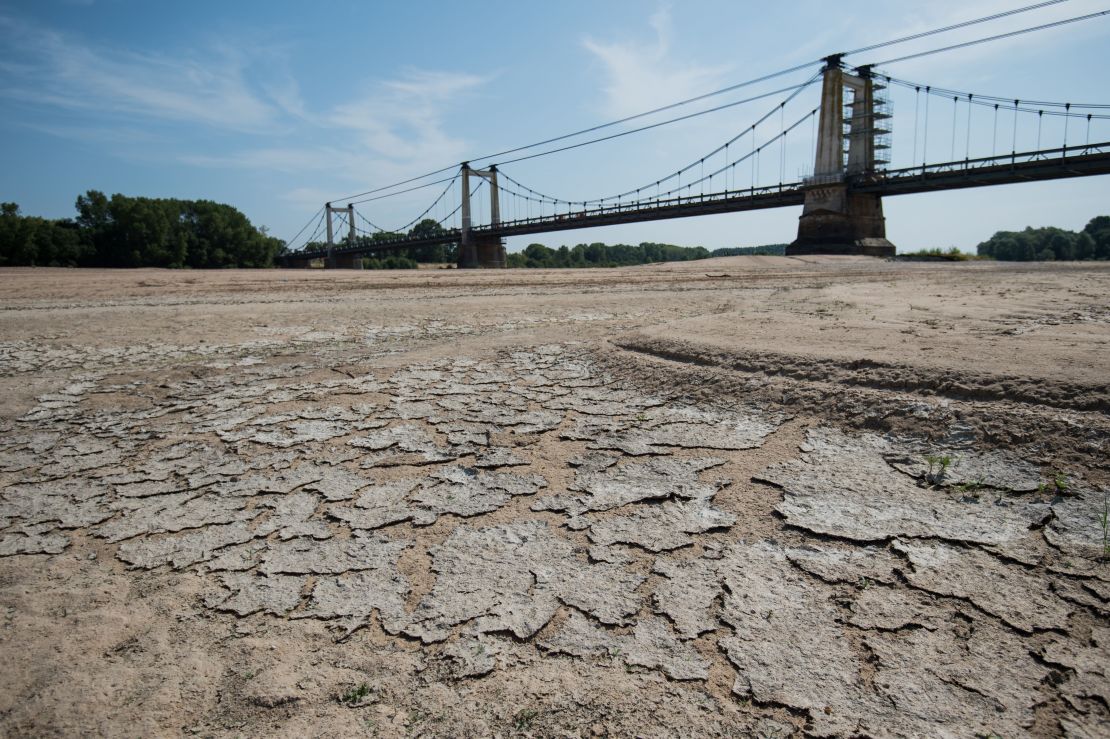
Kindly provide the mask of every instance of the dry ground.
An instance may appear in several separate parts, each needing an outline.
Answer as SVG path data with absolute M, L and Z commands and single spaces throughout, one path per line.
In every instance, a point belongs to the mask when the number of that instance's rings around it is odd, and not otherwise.
M 0 735 L 393 736 L 1107 736 L 1110 732 L 1110 564 L 1104 563 L 1110 423 L 1110 265 L 907 264 L 865 259 L 742 257 L 617 270 L 353 272 L 291 271 L 220 272 L 0 270 Z

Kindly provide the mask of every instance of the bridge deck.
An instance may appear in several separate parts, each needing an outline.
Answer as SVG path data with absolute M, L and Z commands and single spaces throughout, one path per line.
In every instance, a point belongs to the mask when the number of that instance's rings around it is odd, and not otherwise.
M 853 190 L 889 196 L 1076 177 L 1110 174 L 1110 142 L 1096 144 L 955 161 L 887 171 L 849 182 Z M 807 182 L 794 182 L 770 186 L 653 201 L 649 205 L 613 203 L 607 206 L 535 218 L 506 221 L 499 224 L 474 227 L 470 230 L 474 236 L 503 237 L 570 230 L 621 224 L 803 205 Z M 462 231 L 453 228 L 433 237 L 405 238 L 352 247 L 338 246 L 331 251 L 335 255 L 371 254 L 442 243 L 459 243 Z M 287 258 L 299 260 L 324 258 L 329 253 L 325 250 L 292 253 Z

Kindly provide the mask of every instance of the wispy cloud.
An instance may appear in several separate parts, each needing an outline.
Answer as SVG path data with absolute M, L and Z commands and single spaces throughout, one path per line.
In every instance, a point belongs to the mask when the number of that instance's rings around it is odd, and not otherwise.
M 649 21 L 655 37 L 649 41 L 601 41 L 589 36 L 582 41 L 583 45 L 601 64 L 605 77 L 603 91 L 606 97 L 604 111 L 607 116 L 617 117 L 632 114 L 666 103 L 705 92 L 717 86 L 732 67 L 704 65 L 676 58 L 671 53 L 672 20 L 669 9 L 663 6 L 650 16 Z
M 117 146 L 119 156 L 135 156 L 123 144 L 152 139 L 162 133 L 174 146 L 159 154 L 163 159 L 191 166 L 242 170 L 264 174 L 296 175 L 297 188 L 284 196 L 299 204 L 330 189 L 360 189 L 464 158 L 468 142 L 452 132 L 446 117 L 464 98 L 485 84 L 489 78 L 466 73 L 410 69 L 390 79 L 353 80 L 354 95 L 339 100 L 306 102 L 297 80 L 285 72 L 279 50 L 241 40 L 208 43 L 201 49 L 169 54 L 104 47 L 10 16 L 0 15 L 0 100 L 20 103 L 30 111 L 22 125 L 57 137 Z M 159 124 L 185 124 L 189 128 L 159 128 Z M 196 135 L 204 129 L 221 136 Z M 132 136 L 124 131 L 144 132 L 146 136 Z
M 0 55 L 0 65 L 10 72 L 0 87 L 0 97 L 27 103 L 85 111 L 109 117 L 134 116 L 196 124 L 237 131 L 257 131 L 276 125 L 280 107 L 246 79 L 247 58 L 229 46 L 216 46 L 198 54 L 178 57 L 94 47 L 64 34 L 0 15 L 0 36 L 6 40 Z

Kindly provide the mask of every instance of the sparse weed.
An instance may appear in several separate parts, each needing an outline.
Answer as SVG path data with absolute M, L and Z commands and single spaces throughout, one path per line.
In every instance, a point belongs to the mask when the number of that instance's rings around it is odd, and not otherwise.
M 925 478 L 928 483 L 935 485 L 942 483 L 948 469 L 955 460 L 949 455 L 926 455 L 924 459 L 928 465 Z
M 964 493 L 976 491 L 983 486 L 983 478 L 979 478 L 978 480 L 967 482 L 956 486 L 957 490 Z
M 514 715 L 513 724 L 515 729 L 519 731 L 524 731 L 531 727 L 538 714 L 536 709 L 526 708 L 520 710 Z
M 1055 474 L 1053 482 L 1057 492 L 1064 493 L 1069 490 L 1069 479 L 1065 473 L 1058 471 Z
M 350 706 L 358 705 L 370 692 L 370 687 L 368 683 L 364 682 L 350 688 L 340 696 L 340 701 Z

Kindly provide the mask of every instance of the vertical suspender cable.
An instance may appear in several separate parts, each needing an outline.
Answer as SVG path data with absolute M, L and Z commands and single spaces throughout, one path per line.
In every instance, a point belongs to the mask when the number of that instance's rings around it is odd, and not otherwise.
M 952 129 L 951 146 L 950 161 L 954 161 L 954 156 L 956 136 L 958 105 L 958 96 L 953 96 L 954 107 L 953 112 L 953 120 Z
M 780 108 L 780 182 L 780 189 L 784 179 L 785 159 L 785 142 L 786 140 L 784 118 L 784 111 L 785 103 L 781 103 Z
M 967 126 L 965 148 L 965 163 L 969 160 L 970 145 L 971 119 L 972 113 L 972 100 L 973 96 L 970 92 L 968 95 L 968 109 Z
M 1014 102 L 1014 115 L 1013 128 L 1012 151 L 1012 164 L 1016 155 L 1016 143 L 1018 120 L 1018 107 L 1021 100 L 1015 99 Z
M 993 133 L 992 135 L 992 156 L 997 156 L 997 138 L 998 116 L 999 105 L 995 102 L 994 107 Z
M 930 87 L 926 86 L 924 123 L 923 130 L 922 163 L 922 173 L 924 174 L 927 161 L 928 122 L 929 115 L 930 93 Z
M 911 166 L 915 165 L 917 159 L 918 129 L 919 117 L 920 95 L 920 86 L 915 86 L 915 113 L 913 139 L 913 154 L 911 158 Z
M 1037 134 L 1036 151 L 1040 151 L 1043 116 L 1043 109 L 1038 111 L 1038 123 Z
M 1063 144 L 1063 156 L 1066 157 L 1068 131 L 1070 120 L 1070 110 L 1071 104 L 1066 102 L 1065 107 L 1065 126 Z

